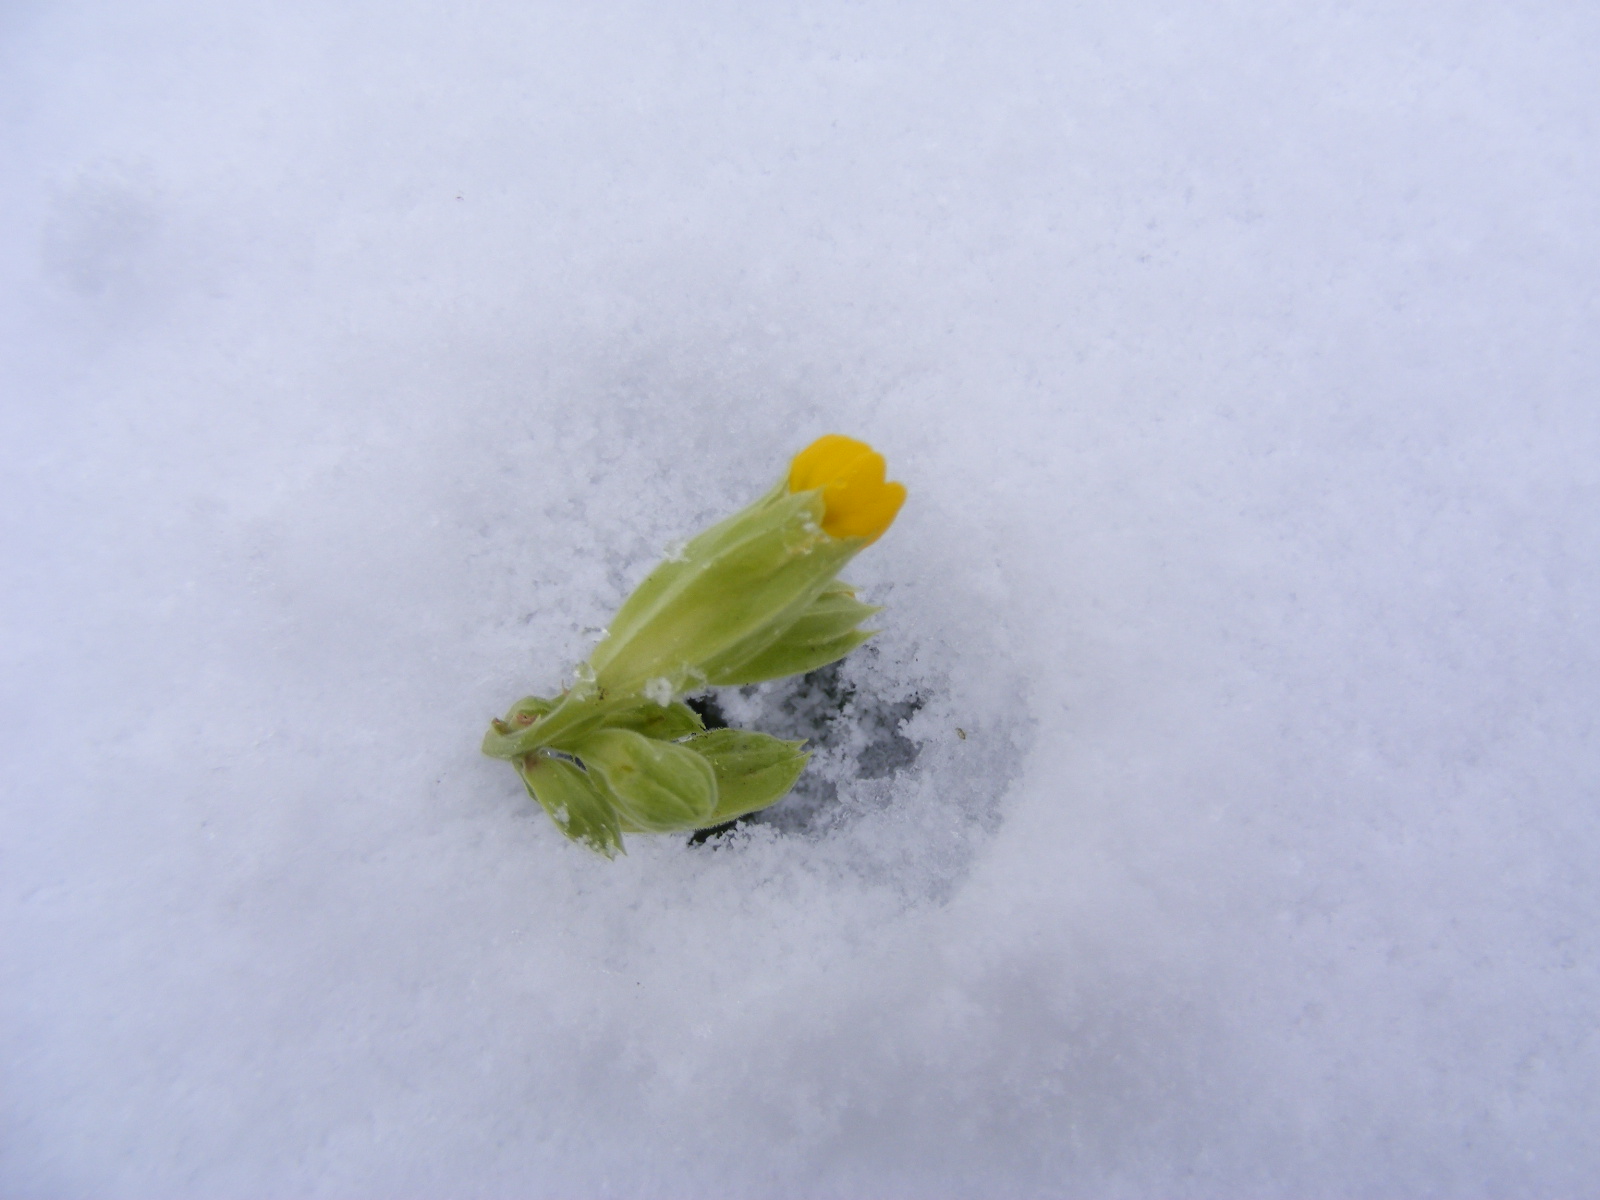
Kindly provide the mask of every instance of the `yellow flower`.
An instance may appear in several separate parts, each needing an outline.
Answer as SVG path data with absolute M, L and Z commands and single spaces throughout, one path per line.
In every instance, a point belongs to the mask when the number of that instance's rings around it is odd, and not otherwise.
M 823 531 L 835 538 L 865 538 L 868 545 L 879 537 L 893 521 L 905 499 L 906 491 L 901 483 L 885 481 L 885 458 L 863 442 L 841 435 L 831 434 L 822 436 L 795 456 L 791 465 L 788 488 L 791 493 L 821 489 L 824 503 Z

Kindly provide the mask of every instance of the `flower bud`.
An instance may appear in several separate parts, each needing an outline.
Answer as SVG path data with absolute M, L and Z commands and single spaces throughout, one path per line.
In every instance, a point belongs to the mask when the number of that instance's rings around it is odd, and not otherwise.
M 787 794 L 811 757 L 801 749 L 804 741 L 787 741 L 757 732 L 732 729 L 717 729 L 698 734 L 680 744 L 710 761 L 717 780 L 718 797 L 715 809 L 701 827 L 720 824 L 769 806 Z
M 678 744 L 658 741 L 627 729 L 601 729 L 588 736 L 575 749 L 603 794 L 629 825 L 646 832 L 667 832 L 697 828 L 706 823 L 717 806 L 717 782 L 712 766 L 704 757 Z
M 566 836 L 583 843 L 610 859 L 623 848 L 618 810 L 599 790 L 589 775 L 578 767 L 562 759 L 540 755 L 531 755 L 516 761 L 517 769 L 530 795 L 537 801 Z
M 876 540 L 893 521 L 906 497 L 904 485 L 885 481 L 886 465 L 884 457 L 863 442 L 832 433 L 816 440 L 792 460 L 788 486 L 791 493 L 820 488 L 824 501 L 823 529 L 835 538 L 864 538 L 863 546 Z

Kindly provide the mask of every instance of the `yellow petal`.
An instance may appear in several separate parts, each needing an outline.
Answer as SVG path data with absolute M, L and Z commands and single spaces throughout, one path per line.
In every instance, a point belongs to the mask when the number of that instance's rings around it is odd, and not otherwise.
M 795 456 L 791 465 L 789 489 L 792 493 L 822 487 L 839 478 L 859 459 L 874 454 L 870 446 L 842 435 L 830 434 L 819 438 Z
M 861 498 L 848 507 L 841 506 L 837 513 L 833 505 L 829 503 L 823 524 L 824 530 L 834 537 L 865 537 L 869 543 L 876 540 L 892 523 L 904 501 L 906 494 L 904 486 L 896 482 L 882 484 L 869 496 Z
M 842 435 L 832 434 L 820 438 L 795 456 L 790 468 L 789 489 L 793 492 L 821 489 L 824 503 L 823 530 L 834 538 L 861 537 L 871 541 L 880 536 L 893 521 L 906 496 L 903 485 L 885 482 L 885 459 L 868 445 Z

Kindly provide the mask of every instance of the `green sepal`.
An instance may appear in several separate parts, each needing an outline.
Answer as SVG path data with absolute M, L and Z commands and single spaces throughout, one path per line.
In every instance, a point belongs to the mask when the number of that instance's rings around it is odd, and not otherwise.
M 574 750 L 603 792 L 630 826 L 649 832 L 668 832 L 702 827 L 717 807 L 718 784 L 711 762 L 684 745 L 656 740 L 631 730 L 604 728 L 591 732 L 576 745 Z
M 752 520 L 761 521 L 786 492 L 786 486 L 780 483 L 751 505 L 698 534 L 678 552 L 657 565 L 623 602 L 591 659 L 596 667 L 618 654 L 653 619 L 659 619 L 660 611 L 670 597 L 721 550 L 749 534 Z
M 609 858 L 623 850 L 619 813 L 584 770 L 566 760 L 540 755 L 531 755 L 518 760 L 515 766 L 529 793 L 542 807 L 566 836 Z
M 680 745 L 696 752 L 712 765 L 717 785 L 717 803 L 711 815 L 700 823 L 700 828 L 717 825 L 769 806 L 787 795 L 812 755 L 801 749 L 804 741 L 788 741 L 760 733 L 733 729 L 717 729 L 691 737 Z
M 745 685 L 811 671 L 840 659 L 872 636 L 874 631 L 859 631 L 855 626 L 881 609 L 856 601 L 853 587 L 838 581 L 826 587 L 777 638 L 763 644 L 741 646 L 706 665 L 707 682 L 713 686 Z
M 857 630 L 827 642 L 811 645 L 796 645 L 786 642 L 780 642 L 712 682 L 718 685 L 728 686 L 758 683 L 795 674 L 801 674 L 816 670 L 841 659 L 875 635 L 876 631 L 861 631 Z
M 837 579 L 821 592 L 786 632 L 785 637 L 815 642 L 835 637 L 856 627 L 860 622 L 881 611 L 881 606 L 869 605 L 857 600 L 854 586 Z
M 691 542 L 682 555 L 659 566 L 624 604 L 607 635 L 589 659 L 600 688 L 620 695 L 655 685 L 675 693 L 705 681 L 704 666 L 740 646 L 761 647 L 798 618 L 865 542 L 862 538 L 833 538 L 821 528 L 821 492 L 775 493 Z
M 630 730 L 656 740 L 673 741 L 704 731 L 704 723 L 699 714 L 683 702 L 673 702 L 664 707 L 646 699 L 637 706 L 605 718 L 605 727 Z

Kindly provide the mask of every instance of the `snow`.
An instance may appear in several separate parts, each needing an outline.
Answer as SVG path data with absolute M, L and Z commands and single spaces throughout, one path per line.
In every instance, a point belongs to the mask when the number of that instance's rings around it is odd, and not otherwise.
M 1600 1169 L 1600 899 L 1595 700 L 1600 641 L 1599 9 L 1575 4 L 809 4 L 64 3 L 0 13 L 0 535 L 6 583 L 0 618 L 0 1190 L 8 1196 L 327 1196 L 1554 1195 L 1586 1192 Z M 785 811 L 703 844 L 638 836 L 614 863 L 568 843 L 478 740 L 518 696 L 557 688 L 666 547 L 761 493 L 809 439 L 833 430 L 872 441 L 911 495 L 898 524 L 848 569 L 884 632 L 829 684 L 728 695 L 729 710 L 782 737 L 832 711 L 805 790 Z

